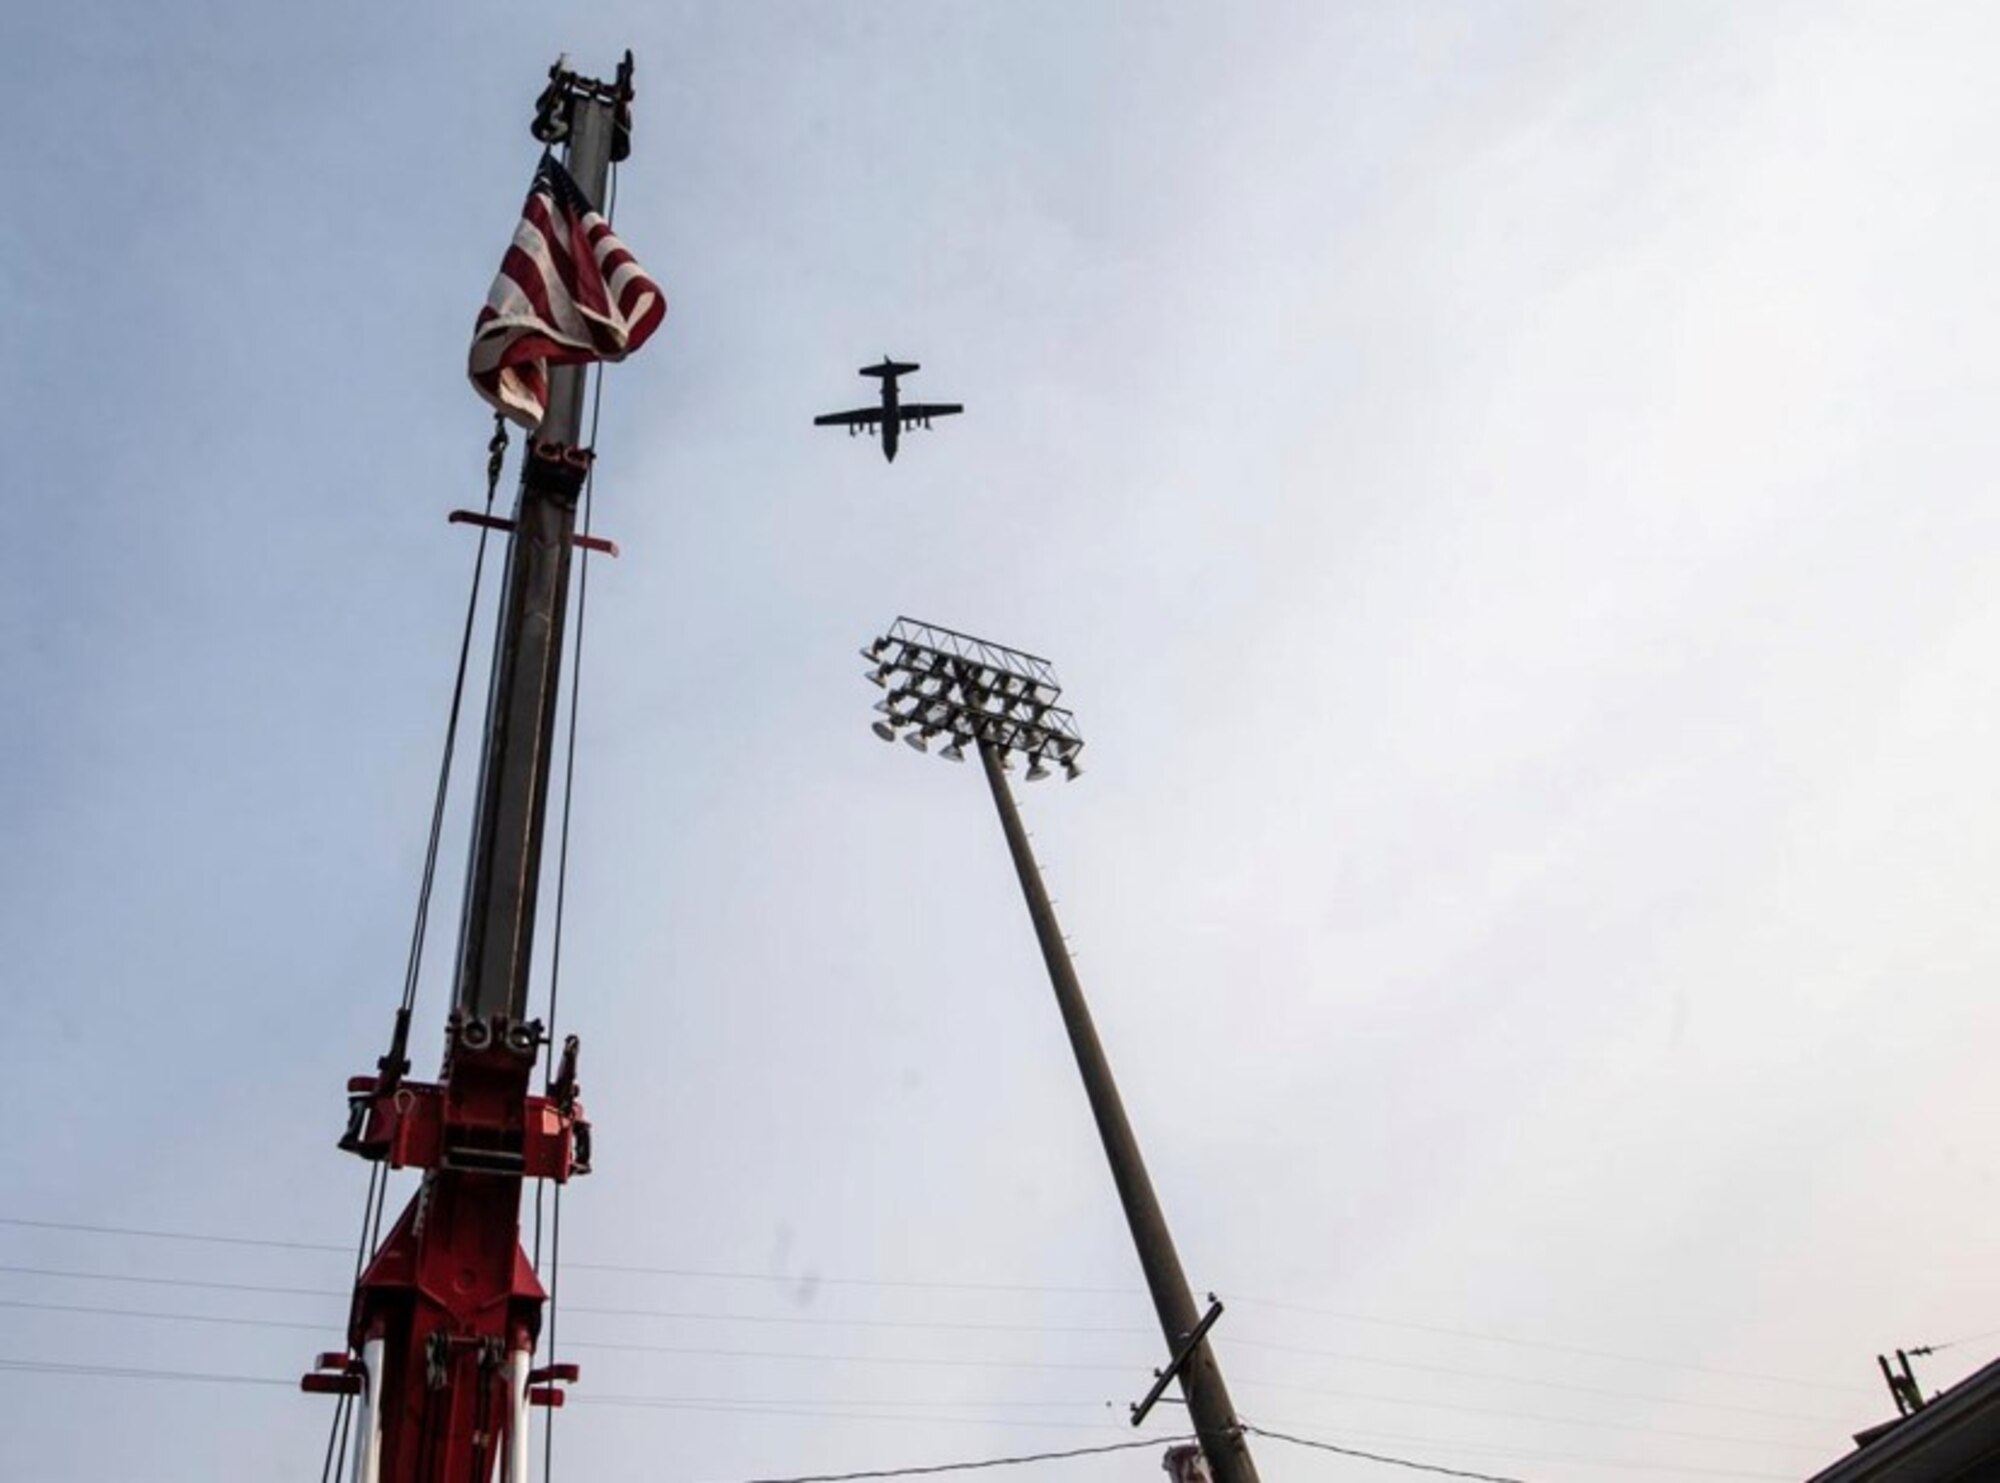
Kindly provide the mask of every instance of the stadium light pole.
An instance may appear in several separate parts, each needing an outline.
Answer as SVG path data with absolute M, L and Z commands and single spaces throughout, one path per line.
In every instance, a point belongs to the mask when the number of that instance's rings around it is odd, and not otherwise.
M 1072 713 L 1057 704 L 1062 691 L 1048 660 L 903 616 L 861 651 L 872 666 L 867 677 L 883 691 L 872 730 L 885 741 L 901 740 L 922 753 L 941 740 L 938 755 L 962 763 L 967 746 L 976 748 L 985 772 L 1072 1048 L 1170 1355 L 1152 1396 L 1133 1409 L 1135 1426 L 1169 1381 L 1177 1377 L 1214 1483 L 1259 1483 L 1254 1460 L 1206 1335 L 1221 1309 L 1213 1300 L 1205 1317 L 1197 1308 L 1086 1002 L 1008 781 L 1016 753 L 1027 762 L 1030 782 L 1049 776 L 1053 764 L 1074 780 L 1083 743 Z

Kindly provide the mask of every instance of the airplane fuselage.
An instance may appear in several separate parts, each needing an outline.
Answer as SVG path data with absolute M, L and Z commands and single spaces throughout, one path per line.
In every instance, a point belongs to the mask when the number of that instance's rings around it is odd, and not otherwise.
M 882 388 L 883 421 L 882 426 L 883 449 L 886 459 L 893 462 L 897 452 L 901 420 L 899 414 L 899 397 L 896 375 L 892 373 L 884 376 Z

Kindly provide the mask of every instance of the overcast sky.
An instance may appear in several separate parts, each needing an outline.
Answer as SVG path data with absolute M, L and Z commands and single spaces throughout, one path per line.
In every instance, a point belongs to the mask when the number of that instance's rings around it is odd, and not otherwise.
M 1078 4 L 142 5 L 81 2 L 10 14 L 0 87 L 15 163 L 0 229 L 0 385 L 10 536 L 0 547 L 0 959 L 13 1079 L 0 1129 L 0 1217 L 290 1242 L 351 1243 L 366 1170 L 336 1150 L 345 1081 L 382 1054 L 397 997 L 473 544 L 444 514 L 479 500 L 487 413 L 462 378 L 467 339 L 538 153 L 524 126 L 554 54 L 606 75 L 631 45 L 641 94 L 617 222 L 673 306 L 654 344 L 607 378 L 596 521 L 624 555 L 592 564 L 560 1030 L 578 1033 L 600 1167 L 566 1198 L 565 1254 L 732 1278 L 564 1271 L 561 1333 L 584 1378 L 557 1427 L 558 1473 L 599 1483 L 696 1483 L 1113 1443 L 1163 1351 L 978 771 L 876 743 L 856 647 L 904 612 L 1052 656 L 1088 739 L 1085 778 L 1022 799 L 1192 1281 L 1231 1300 L 1217 1349 L 1247 1418 L 1314 1438 L 1540 1482 L 1807 1476 L 1892 1409 L 1873 1356 L 1997 1329 L 2000 749 L 1994 8 L 1940 4 Z M 330 1403 L 287 1388 L 342 1332 L 340 1255 L 2 1226 L 0 1360 L 199 1372 L 274 1385 L 12 1372 L 0 1388 L 0 1475 L 20 1483 L 314 1479 Z M 887 354 L 924 363 L 907 394 L 968 405 L 895 462 L 809 420 L 868 395 L 853 368 Z M 435 1065 L 463 854 L 468 767 L 451 818 L 416 1059 Z M 1266 1483 L 1412 1475 L 1262 1442 Z M 1056 1483 L 1150 1483 L 1158 1457 L 1139 1451 L 1035 1469 Z M 1992 1357 L 1992 1335 L 1918 1362 L 1935 1387 Z

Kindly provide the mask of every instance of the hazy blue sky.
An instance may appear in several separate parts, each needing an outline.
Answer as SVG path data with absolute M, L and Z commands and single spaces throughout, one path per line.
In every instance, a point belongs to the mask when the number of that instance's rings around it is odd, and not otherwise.
M 443 515 L 479 498 L 487 415 L 461 375 L 468 333 L 534 165 L 529 107 L 558 50 L 601 72 L 633 46 L 642 90 L 617 222 L 670 295 L 667 327 L 606 389 L 597 523 L 625 552 L 593 567 L 562 1027 L 580 1033 L 600 1170 L 568 1197 L 565 1250 L 581 1261 L 754 1274 L 744 1279 L 566 1273 L 562 1329 L 585 1376 L 557 1431 L 561 1475 L 601 1483 L 695 1483 L 1116 1441 L 1161 1349 L 979 776 L 876 743 L 855 647 L 904 612 L 1052 655 L 1089 739 L 1086 779 L 1023 798 L 1192 1280 L 1233 1300 L 1217 1343 L 1245 1415 L 1326 1439 L 1545 1482 L 1808 1475 L 1889 1408 L 1875 1353 L 1997 1329 L 2000 749 L 1994 8 L 1946 4 L 136 5 L 15 6 L 0 51 L 0 107 L 17 159 L 0 232 L 0 387 L 11 535 L 0 547 L 0 960 L 14 1077 L 0 1129 L 0 1216 L 335 1244 L 352 1239 L 365 1170 L 336 1151 L 344 1080 L 380 1055 L 396 998 L 472 545 Z M 266 1387 L 12 1373 L 0 1389 L 0 1475 L 20 1483 L 315 1478 L 328 1403 L 284 1388 L 340 1335 L 343 1298 L 44 1277 L 24 1268 L 341 1292 L 339 1255 L 0 1228 L 0 1302 L 231 1317 L 208 1325 L 0 1305 L 0 1359 L 200 1371 L 283 1381 Z M 866 393 L 853 368 L 887 353 L 925 363 L 910 392 L 969 406 L 895 463 L 808 420 Z M 455 810 L 418 1046 L 434 1063 L 465 836 Z M 1267 1483 L 1405 1475 L 1265 1444 Z M 1137 1452 L 1039 1471 L 1075 1483 L 1155 1480 L 1157 1458 Z M 1992 1336 L 1922 1364 L 1936 1386 L 1990 1357 Z

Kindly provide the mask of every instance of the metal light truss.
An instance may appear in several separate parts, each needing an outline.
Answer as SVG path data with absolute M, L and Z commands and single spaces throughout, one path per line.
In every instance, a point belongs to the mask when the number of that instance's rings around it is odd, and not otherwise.
M 1050 764 L 1060 765 L 1070 780 L 1080 775 L 1079 755 L 1084 742 L 1071 711 L 1056 704 L 1062 692 L 1051 664 L 1045 659 L 928 623 L 902 617 L 860 651 L 872 666 L 866 677 L 886 692 L 875 708 L 882 716 L 872 728 L 885 742 L 900 738 L 922 753 L 936 737 L 948 738 L 938 755 L 962 762 L 966 743 L 995 748 L 1005 769 L 1009 753 L 1018 752 L 1029 761 L 1028 780 L 1048 777 Z

